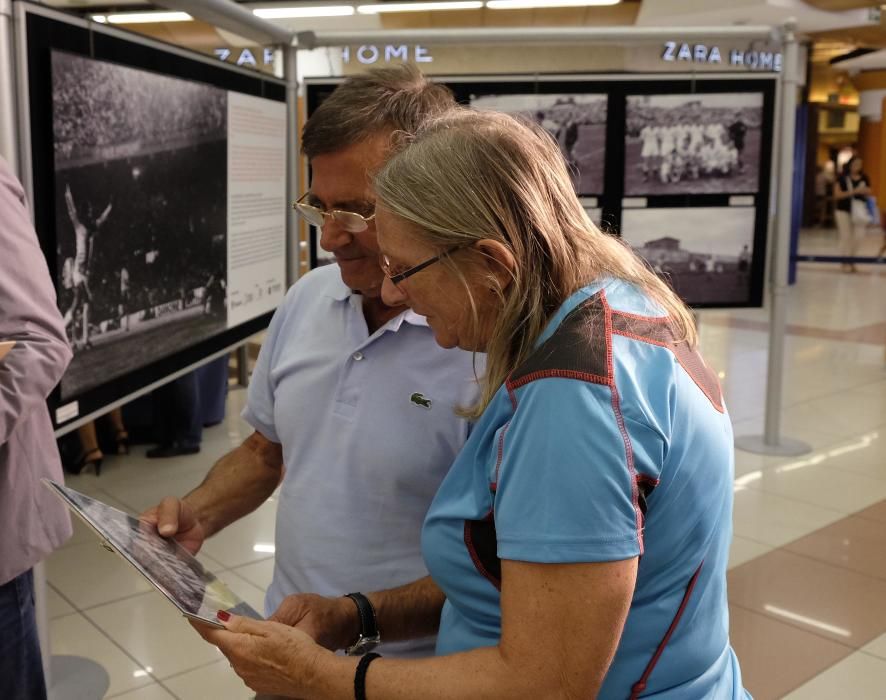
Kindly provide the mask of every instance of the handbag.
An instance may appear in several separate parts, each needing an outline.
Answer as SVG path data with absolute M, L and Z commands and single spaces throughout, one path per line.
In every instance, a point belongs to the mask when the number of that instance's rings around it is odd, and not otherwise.
M 871 219 L 866 200 L 860 199 L 853 195 L 850 206 L 850 216 L 853 224 L 865 225 L 870 223 Z M 849 180 L 850 192 L 855 192 L 850 178 Z
M 855 224 L 870 224 L 871 218 L 866 203 L 857 199 L 853 198 L 851 202 L 851 209 L 850 213 L 852 222 Z

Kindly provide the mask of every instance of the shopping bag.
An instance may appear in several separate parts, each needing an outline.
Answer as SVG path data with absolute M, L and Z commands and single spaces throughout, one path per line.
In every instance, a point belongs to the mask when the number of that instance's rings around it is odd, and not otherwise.
M 851 201 L 851 219 L 854 224 L 860 224 L 865 225 L 871 223 L 871 217 L 868 209 L 867 202 L 853 197 Z

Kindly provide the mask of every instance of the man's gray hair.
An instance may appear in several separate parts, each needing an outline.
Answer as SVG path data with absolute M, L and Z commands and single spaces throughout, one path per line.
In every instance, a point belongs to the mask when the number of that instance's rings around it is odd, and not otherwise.
M 301 150 L 310 159 L 316 156 L 331 153 L 360 142 L 379 133 L 398 131 L 414 133 L 427 118 L 441 114 L 456 105 L 453 96 L 448 87 L 430 82 L 413 64 L 404 64 L 394 67 L 372 69 L 364 73 L 348 77 L 311 115 L 303 128 Z

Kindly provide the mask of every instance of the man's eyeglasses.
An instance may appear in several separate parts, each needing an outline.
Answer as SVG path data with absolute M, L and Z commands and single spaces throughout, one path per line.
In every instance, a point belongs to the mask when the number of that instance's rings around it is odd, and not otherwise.
M 322 228 L 328 215 L 344 230 L 351 233 L 359 233 L 366 230 L 371 222 L 375 217 L 375 213 L 369 216 L 364 216 L 356 212 L 334 209 L 328 211 L 304 202 L 311 192 L 307 192 L 297 201 L 292 204 L 292 208 L 311 225 Z
M 393 266 L 388 256 L 384 254 L 380 255 L 380 266 L 384 274 L 394 285 L 398 285 L 411 276 L 421 271 L 439 261 L 445 256 L 449 255 L 463 248 L 473 245 L 473 242 L 458 244 L 447 249 L 437 255 L 403 271 L 397 272 Z

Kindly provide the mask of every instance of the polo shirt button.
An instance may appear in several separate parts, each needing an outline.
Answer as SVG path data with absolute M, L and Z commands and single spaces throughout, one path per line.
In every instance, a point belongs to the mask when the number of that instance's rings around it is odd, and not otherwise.
M 360 361 L 365 358 L 364 357 L 363 353 L 359 351 L 356 351 L 352 356 L 355 361 Z

